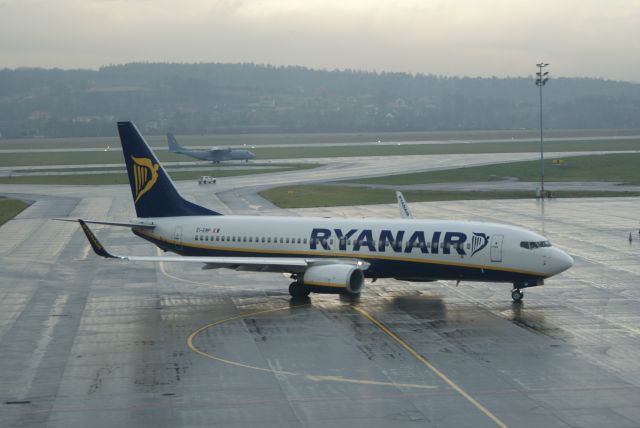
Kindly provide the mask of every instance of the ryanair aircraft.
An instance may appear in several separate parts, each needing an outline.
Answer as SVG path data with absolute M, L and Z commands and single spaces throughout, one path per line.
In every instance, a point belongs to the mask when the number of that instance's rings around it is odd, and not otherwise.
M 244 271 L 281 272 L 290 274 L 293 280 L 288 289 L 293 297 L 309 296 L 309 292 L 359 294 L 366 278 L 393 278 L 410 281 L 429 281 L 442 280 L 503 282 L 513 284 L 512 299 L 519 302 L 523 297 L 522 289 L 543 284 L 544 279 L 564 271 L 572 266 L 573 259 L 538 233 L 508 225 L 491 223 L 414 219 L 409 215 L 400 219 L 368 219 L 226 216 L 188 201 L 183 198 L 133 123 L 120 121 L 118 127 L 137 217 L 128 223 L 106 222 L 77 219 L 96 253 L 103 257 L 134 261 L 203 263 L 203 269 L 227 268 Z M 103 247 L 88 227 L 87 223 L 129 227 L 134 234 L 177 256 L 114 256 Z

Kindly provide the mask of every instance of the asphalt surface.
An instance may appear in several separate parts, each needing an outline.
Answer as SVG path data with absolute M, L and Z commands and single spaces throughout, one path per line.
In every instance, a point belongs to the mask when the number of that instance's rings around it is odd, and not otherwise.
M 161 265 L 103 260 L 94 255 L 76 224 L 51 221 L 52 216 L 123 220 L 132 217 L 133 207 L 128 186 L 0 186 L 0 193 L 20 194 L 37 202 L 0 230 L 0 427 L 168 426 L 281 426 L 598 427 L 640 427 L 640 287 L 639 198 L 483 201 L 409 203 L 416 217 L 500 221 L 539 231 L 575 258 L 576 266 L 538 288 L 526 290 L 523 304 L 512 304 L 509 284 L 445 282 L 417 283 L 383 280 L 367 284 L 360 299 L 351 301 L 332 295 L 313 295 L 310 300 L 292 301 L 287 293 L 288 279 L 278 274 L 207 270 L 176 264 Z M 221 212 L 326 216 L 397 217 L 396 205 L 327 208 L 281 211 L 254 195 L 256 188 L 288 182 L 305 182 L 399 170 L 403 165 L 390 158 L 387 163 L 332 164 L 321 170 L 224 179 L 217 187 L 180 183 L 179 188 L 188 198 Z M 123 228 L 95 227 L 98 236 L 112 253 L 154 255 L 157 250 Z M 483 159 L 451 158 L 433 164 L 439 167 L 479 162 Z

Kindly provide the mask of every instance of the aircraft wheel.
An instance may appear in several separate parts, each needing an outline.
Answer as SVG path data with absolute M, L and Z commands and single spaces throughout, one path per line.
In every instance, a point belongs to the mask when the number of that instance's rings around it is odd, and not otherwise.
M 302 285 L 297 282 L 292 282 L 289 287 L 289 293 L 292 297 L 297 298 L 301 298 L 308 297 L 310 293 L 310 291 L 308 290 Z
M 523 299 L 524 295 L 523 291 L 522 291 L 519 289 L 513 289 L 511 295 L 514 302 L 519 302 Z

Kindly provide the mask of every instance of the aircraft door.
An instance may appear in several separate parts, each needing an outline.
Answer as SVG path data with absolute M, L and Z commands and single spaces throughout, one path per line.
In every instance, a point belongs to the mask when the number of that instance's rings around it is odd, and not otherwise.
M 182 242 L 182 226 L 177 226 L 175 227 L 174 236 L 174 245 L 176 250 L 181 250 L 183 249 Z
M 492 263 L 493 262 L 502 262 L 502 251 L 503 235 L 493 235 L 491 238 L 490 253 Z

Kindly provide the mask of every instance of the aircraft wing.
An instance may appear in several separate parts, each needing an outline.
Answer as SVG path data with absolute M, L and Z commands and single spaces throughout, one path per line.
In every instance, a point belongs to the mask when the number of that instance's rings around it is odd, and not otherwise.
M 118 222 L 100 221 L 86 220 L 71 218 L 54 218 L 53 220 L 61 221 L 85 223 L 106 225 L 123 227 L 136 228 L 151 229 L 155 228 L 155 225 L 151 223 L 147 223 L 139 222 L 141 223 L 131 222 Z
M 371 264 L 358 259 L 338 258 L 340 259 L 317 258 L 273 257 L 244 257 L 190 256 L 126 256 L 114 255 L 108 252 L 82 219 L 78 219 L 83 231 L 96 254 L 103 257 L 131 261 L 168 262 L 183 262 L 204 264 L 204 269 L 213 269 L 223 267 L 234 267 L 239 270 L 287 271 L 299 272 L 312 265 L 329 264 L 334 263 L 351 264 L 361 270 L 366 270 Z

